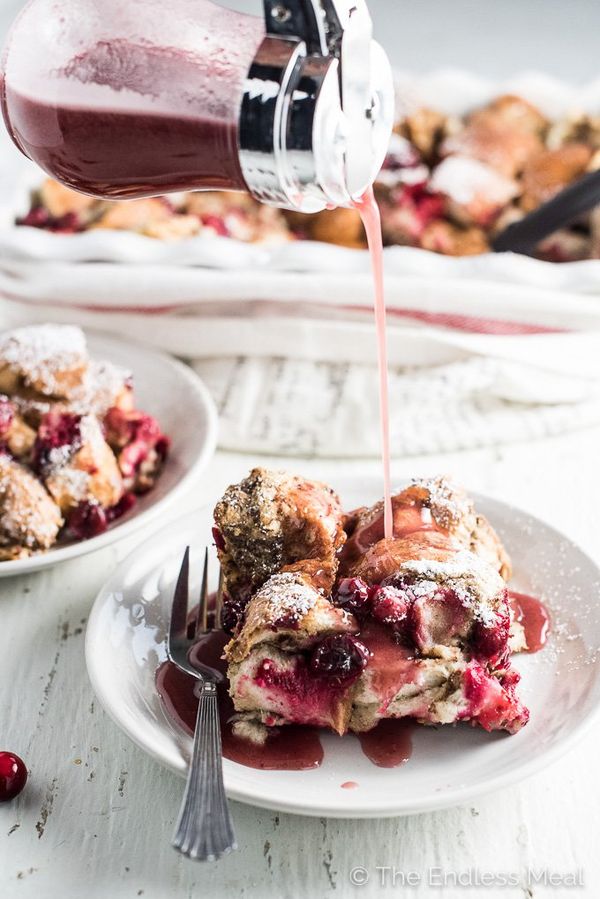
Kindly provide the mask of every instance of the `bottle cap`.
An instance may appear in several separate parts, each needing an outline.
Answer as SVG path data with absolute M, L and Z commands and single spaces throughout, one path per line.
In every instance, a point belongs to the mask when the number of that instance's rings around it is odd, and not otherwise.
M 384 50 L 372 38 L 372 24 L 365 0 L 264 0 L 267 31 L 246 79 L 240 119 L 239 148 L 241 169 L 250 192 L 262 202 L 304 212 L 317 212 L 329 207 L 348 206 L 360 198 L 375 180 L 387 152 L 394 119 L 394 90 L 391 68 Z

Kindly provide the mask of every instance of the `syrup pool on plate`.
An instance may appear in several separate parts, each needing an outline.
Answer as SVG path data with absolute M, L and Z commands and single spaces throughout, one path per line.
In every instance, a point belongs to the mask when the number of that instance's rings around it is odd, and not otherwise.
M 323 750 L 317 729 L 294 725 L 279 729 L 278 734 L 269 738 L 264 746 L 241 739 L 233 733 L 230 720 L 235 711 L 226 684 L 219 687 L 219 709 L 221 725 L 223 754 L 225 758 L 247 767 L 268 770 L 306 770 L 320 766 L 323 759 Z M 195 729 L 198 701 L 195 693 L 196 679 L 178 669 L 171 662 L 166 662 L 158 669 L 156 678 L 157 688 L 169 716 L 191 736 Z M 226 673 L 226 664 L 222 657 L 224 647 L 230 638 L 223 632 L 216 631 L 197 643 L 192 650 L 191 659 Z
M 547 641 L 551 627 L 551 618 L 548 610 L 542 601 L 535 597 L 515 591 L 509 591 L 509 596 L 515 619 L 523 628 L 528 649 L 528 653 L 535 653 L 543 649 Z
M 262 746 L 235 736 L 232 729 L 231 718 L 235 711 L 226 684 L 219 688 L 219 706 L 224 757 L 243 766 L 265 770 L 310 770 L 322 765 L 324 753 L 318 728 L 305 725 L 287 725 L 276 730 Z M 413 719 L 383 719 L 373 730 L 360 734 L 351 734 L 342 739 L 357 739 L 363 753 L 377 767 L 392 768 L 405 764 L 412 756 L 412 737 L 416 724 Z M 169 662 L 164 662 L 156 673 L 157 688 L 168 716 L 189 735 L 193 735 L 196 721 L 198 701 L 195 691 L 197 681 Z M 516 619 L 524 628 L 529 653 L 539 652 L 546 644 L 550 629 L 550 615 L 542 601 L 529 595 L 511 591 L 509 595 Z M 378 677 L 397 679 L 400 667 L 410 664 L 410 659 L 388 640 L 380 638 L 386 634 L 377 625 L 373 625 L 361 635 L 371 650 Z M 229 638 L 224 632 L 216 631 L 193 647 L 191 660 L 208 665 L 226 674 L 226 663 L 221 654 Z M 354 781 L 347 781 L 340 785 L 345 789 L 352 789 L 359 785 Z
M 265 770 L 309 770 L 320 766 L 324 757 L 319 728 L 303 725 L 286 725 L 270 735 L 263 746 L 237 737 L 233 732 L 230 721 L 235 711 L 225 683 L 219 687 L 219 709 L 221 725 L 223 754 L 225 758 L 247 767 Z M 157 689 L 169 717 L 190 736 L 194 734 L 198 703 L 195 691 L 197 681 L 168 661 L 161 665 L 156 674 Z M 383 721 L 368 735 L 361 735 L 360 742 L 364 754 L 375 764 L 382 767 L 394 767 L 407 761 L 411 754 L 410 737 L 413 722 L 399 721 L 388 723 Z M 226 664 L 222 657 L 224 647 L 230 638 L 223 632 L 214 632 L 192 649 L 191 660 L 211 666 L 225 674 Z

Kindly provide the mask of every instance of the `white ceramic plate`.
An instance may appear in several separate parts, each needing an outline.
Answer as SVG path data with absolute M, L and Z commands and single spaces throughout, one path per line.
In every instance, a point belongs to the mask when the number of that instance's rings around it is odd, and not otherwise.
M 397 769 L 376 768 L 362 755 L 357 739 L 324 736 L 325 760 L 319 769 L 304 772 L 260 771 L 224 761 L 226 789 L 231 798 L 263 807 L 309 815 L 345 817 L 375 817 L 409 814 L 455 805 L 514 782 L 542 768 L 569 748 L 590 722 L 600 703 L 600 571 L 595 563 L 564 536 L 528 514 L 491 499 L 477 497 L 478 506 L 499 530 L 514 560 L 514 588 L 543 597 L 553 613 L 554 628 L 550 643 L 537 655 L 517 657 L 517 666 L 522 673 L 520 692 L 531 711 L 530 723 L 517 735 L 489 734 L 469 726 L 415 729 L 412 759 Z M 98 596 L 88 626 L 86 650 L 88 670 L 97 696 L 119 726 L 150 755 L 180 774 L 185 773 L 192 740 L 167 717 L 155 688 L 155 671 L 165 659 L 164 635 L 175 581 L 184 547 L 189 542 L 195 550 L 193 564 L 197 578 L 204 543 L 210 543 L 211 512 L 207 507 L 142 545 L 117 569 Z M 372 501 L 379 494 L 379 483 L 337 484 L 346 508 Z M 340 788 L 347 780 L 359 783 L 353 791 Z
M 133 372 L 135 394 L 138 407 L 156 417 L 164 431 L 172 440 L 172 449 L 166 465 L 154 489 L 148 494 L 138 500 L 134 509 L 101 535 L 86 541 L 70 542 L 25 559 L 0 562 L 0 578 L 36 571 L 96 550 L 128 536 L 137 529 L 150 523 L 189 491 L 190 485 L 204 470 L 215 450 L 218 425 L 214 403 L 202 381 L 190 368 L 162 354 L 137 345 L 94 334 L 87 334 L 87 340 L 91 356 L 98 359 L 106 359 Z

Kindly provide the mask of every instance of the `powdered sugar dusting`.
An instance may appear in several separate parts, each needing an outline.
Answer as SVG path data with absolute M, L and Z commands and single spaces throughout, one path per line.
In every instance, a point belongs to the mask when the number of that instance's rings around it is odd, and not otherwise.
M 55 470 L 61 468 L 69 462 L 73 451 L 71 445 L 67 444 L 59 447 L 55 447 L 50 450 L 47 455 L 47 460 L 44 466 L 44 468 L 46 475 Z
M 80 423 L 80 428 L 81 438 L 84 445 L 88 445 L 92 448 L 94 456 L 102 451 L 105 443 L 102 429 L 99 422 L 92 414 L 83 416 Z
M 114 406 L 122 392 L 131 384 L 132 378 L 131 373 L 125 369 L 106 361 L 99 361 L 91 360 L 81 387 L 74 396 L 70 404 L 74 411 L 82 413 L 91 412 L 102 417 Z
M 402 563 L 402 573 L 412 574 L 424 579 L 411 586 L 411 590 L 417 589 L 425 595 L 431 592 L 431 588 L 442 582 L 450 587 L 465 608 L 469 608 L 477 618 L 487 624 L 493 624 L 497 616 L 497 607 L 504 590 L 504 585 L 500 577 L 485 560 L 467 550 L 460 550 L 447 561 L 423 560 L 410 560 Z
M 306 583 L 301 576 L 291 573 L 279 573 L 270 578 L 257 594 L 256 599 L 267 603 L 269 607 L 269 616 L 274 620 L 284 620 L 293 623 L 297 623 L 314 608 L 319 595 L 312 586 Z
M 45 392 L 52 393 L 57 387 L 57 375 L 75 366 L 85 366 L 87 362 L 87 350 L 85 337 L 81 329 L 73 326 L 47 324 L 22 328 L 0 335 L 0 366 L 7 366 L 20 373 L 26 383 L 36 385 Z
M 60 472 L 60 482 L 62 490 L 68 495 L 71 501 L 77 503 L 88 499 L 90 494 L 90 486 L 91 476 L 89 472 L 71 467 L 65 467 Z
M 428 492 L 430 507 L 437 523 L 448 530 L 454 525 L 460 522 L 463 517 L 471 510 L 471 503 L 463 492 L 458 490 L 446 477 L 413 480 L 414 485 Z
M 55 540 L 61 523 L 60 512 L 43 487 L 27 470 L 4 455 L 0 460 L 0 546 L 22 546 L 29 550 L 40 548 L 48 548 Z
M 518 192 L 516 183 L 500 174 L 490 166 L 475 159 L 456 155 L 445 158 L 435 170 L 429 182 L 430 191 L 444 194 L 460 205 L 467 205 L 480 198 L 491 204 L 503 205 L 510 201 Z

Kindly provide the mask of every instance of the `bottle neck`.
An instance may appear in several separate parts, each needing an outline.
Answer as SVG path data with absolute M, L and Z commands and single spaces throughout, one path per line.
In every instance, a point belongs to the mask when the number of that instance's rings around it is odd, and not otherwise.
M 329 207 L 348 206 L 361 197 L 372 184 L 384 160 L 393 126 L 394 95 L 391 71 L 386 55 L 376 42 L 371 42 L 368 93 L 368 101 L 351 104 L 352 81 L 347 88 L 347 104 L 342 104 L 342 81 L 341 62 L 337 55 L 310 55 L 304 41 L 291 37 L 267 35 L 260 46 L 246 79 L 239 123 L 239 158 L 244 179 L 251 193 L 262 202 L 303 212 L 317 212 Z

